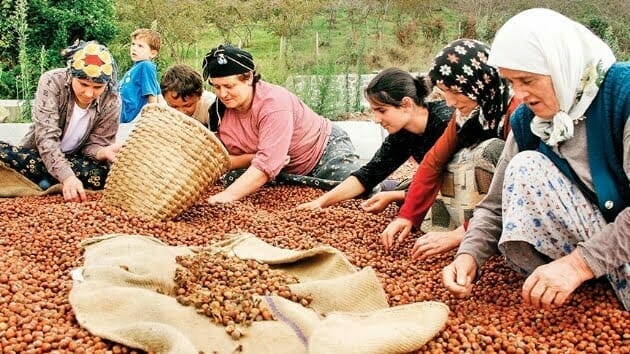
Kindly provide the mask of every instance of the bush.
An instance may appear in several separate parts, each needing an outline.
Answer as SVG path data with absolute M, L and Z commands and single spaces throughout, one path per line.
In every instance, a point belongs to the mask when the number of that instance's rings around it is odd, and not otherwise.
M 59 51 L 78 39 L 89 40 L 97 40 L 102 43 L 106 44 L 116 35 L 117 27 L 112 1 L 105 0 L 35 0 L 23 1 L 19 0 L 0 0 L 0 25 L 4 29 L 0 35 L 0 67 L 2 71 L 0 78 L 0 98 L 19 98 L 32 95 L 37 81 L 42 71 L 65 65 Z M 14 82 L 16 77 L 29 77 L 31 82 L 28 86 L 31 92 L 23 93 Z M 20 15 L 21 7 L 27 4 L 25 22 L 21 24 Z M 27 30 L 21 36 L 17 30 L 18 26 L 23 26 Z M 18 38 L 25 38 L 24 46 L 17 46 Z M 28 68 L 29 72 L 21 72 L 21 68 Z

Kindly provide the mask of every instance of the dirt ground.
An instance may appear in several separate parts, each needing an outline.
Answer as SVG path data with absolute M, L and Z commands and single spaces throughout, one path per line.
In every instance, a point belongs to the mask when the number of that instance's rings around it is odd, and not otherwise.
M 454 251 L 419 262 L 411 260 L 410 254 L 414 239 L 422 234 L 417 232 L 387 252 L 380 243 L 380 233 L 397 214 L 398 208 L 392 205 L 378 215 L 362 212 L 359 200 L 350 200 L 320 211 L 295 210 L 297 205 L 317 197 L 322 191 L 304 187 L 282 186 L 266 187 L 241 201 L 219 206 L 208 205 L 206 198 L 224 187 L 216 185 L 181 216 L 171 221 L 144 220 L 104 204 L 101 192 L 88 192 L 89 201 L 82 203 L 64 203 L 61 196 L 0 199 L 0 351 L 4 353 L 126 353 L 134 350 L 91 334 L 77 323 L 67 298 L 72 288 L 71 271 L 83 264 L 80 242 L 90 237 L 113 233 L 134 234 L 152 236 L 170 245 L 203 246 L 225 239 L 231 231 L 252 232 L 270 244 L 289 249 L 307 249 L 323 243 L 337 248 L 357 267 L 373 267 L 392 306 L 428 300 L 444 302 L 451 310 L 446 326 L 435 338 L 419 349 L 419 353 L 486 352 L 521 353 L 570 353 L 575 352 L 630 353 L 630 313 L 622 310 L 606 280 L 591 281 L 581 286 L 562 309 L 539 310 L 523 305 L 520 293 L 523 277 L 513 271 L 498 257 L 491 258 L 484 266 L 470 298 L 454 299 L 441 284 L 441 270 L 453 259 Z M 408 176 L 415 168 L 410 162 L 394 176 Z

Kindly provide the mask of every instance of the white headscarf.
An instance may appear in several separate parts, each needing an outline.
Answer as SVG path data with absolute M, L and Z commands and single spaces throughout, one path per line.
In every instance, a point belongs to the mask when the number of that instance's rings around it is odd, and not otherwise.
M 537 8 L 524 11 L 509 19 L 499 30 L 492 45 L 488 63 L 496 67 L 524 71 L 532 73 L 551 76 L 555 93 L 561 109 L 551 120 L 535 117 L 531 124 L 532 132 L 541 138 L 546 144 L 553 146 L 572 137 L 574 122 L 583 119 L 586 111 L 595 97 L 607 70 L 616 60 L 612 50 L 599 38 L 582 25 L 558 13 L 548 9 Z

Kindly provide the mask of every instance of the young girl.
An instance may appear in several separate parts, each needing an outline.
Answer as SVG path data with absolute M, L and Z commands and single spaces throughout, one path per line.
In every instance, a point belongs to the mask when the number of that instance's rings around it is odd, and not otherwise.
M 86 201 L 84 188 L 102 189 L 109 170 L 109 162 L 114 161 L 120 145 L 114 144 L 119 122 L 120 108 L 120 99 L 115 87 L 116 66 L 113 58 L 106 47 L 95 42 L 81 42 L 65 49 L 62 53 L 69 59 L 67 68 L 51 70 L 43 74 L 39 81 L 32 111 L 32 124 L 18 147 L 0 141 L 0 161 L 39 185 L 44 189 L 57 182 L 62 183 L 64 200 L 69 201 Z
M 373 189 L 412 156 L 417 161 L 421 161 L 444 130 L 453 113 L 443 101 L 425 102 L 425 99 L 430 92 L 426 78 L 421 76 L 415 77 L 408 72 L 397 68 L 390 68 L 382 71 L 370 82 L 364 92 L 374 114 L 374 120 L 386 129 L 389 133 L 382 145 L 369 162 L 351 175 L 335 188 L 310 202 L 299 205 L 298 208 L 312 209 L 326 207 L 345 200 L 353 198 Z M 377 212 L 382 210 L 393 201 L 404 199 L 405 190 L 379 193 L 377 197 L 362 204 L 366 211 Z

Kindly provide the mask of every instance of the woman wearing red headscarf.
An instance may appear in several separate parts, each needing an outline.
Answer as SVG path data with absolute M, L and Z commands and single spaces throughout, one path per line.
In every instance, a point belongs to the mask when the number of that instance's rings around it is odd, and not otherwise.
M 113 57 L 106 47 L 95 42 L 81 42 L 66 49 L 61 53 L 69 59 L 67 68 L 51 70 L 43 74 L 39 81 L 32 111 L 33 123 L 19 145 L 14 146 L 0 141 L 0 161 L 45 189 L 58 182 L 62 183 L 63 196 L 66 201 L 86 201 L 85 188 L 102 189 L 109 170 L 109 162 L 113 161 L 121 146 L 115 143 L 120 111 L 120 98 L 115 89 L 116 66 Z

